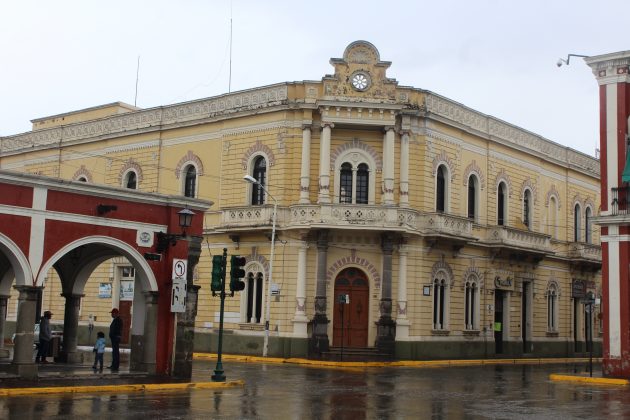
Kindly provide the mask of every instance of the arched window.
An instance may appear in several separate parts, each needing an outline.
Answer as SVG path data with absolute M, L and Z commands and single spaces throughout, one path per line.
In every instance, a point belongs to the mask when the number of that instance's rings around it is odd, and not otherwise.
M 252 185 L 251 205 L 261 205 L 265 203 L 265 192 L 261 185 L 266 187 L 266 177 L 267 179 L 266 170 L 266 161 L 263 156 L 259 156 L 254 160 L 253 171 L 252 176 L 259 182 Z
M 137 175 L 135 171 L 131 170 L 130 169 L 125 176 L 124 186 L 129 189 L 137 189 Z
M 547 294 L 548 326 L 547 328 L 549 332 L 556 332 L 558 328 L 558 322 L 557 318 L 558 308 L 558 292 L 555 284 L 551 284 L 548 289 Z
M 84 176 L 80 176 L 77 180 L 77 181 L 82 182 L 88 182 L 87 178 Z
M 507 214 L 506 216 L 507 208 L 507 188 L 505 182 L 500 182 L 498 187 L 497 212 L 497 224 L 500 226 L 506 225 L 507 219 Z
M 244 294 L 246 295 L 245 322 L 256 324 L 262 321 L 261 312 L 262 314 L 262 300 L 263 278 L 263 274 L 259 272 L 255 274 L 252 272 L 248 272 L 246 278 L 246 289 Z
M 474 330 L 478 329 L 478 318 L 477 314 L 478 310 L 478 287 L 474 277 L 465 282 L 465 330 Z
M 468 180 L 468 209 L 467 216 L 469 219 L 476 220 L 477 216 L 477 198 L 478 194 L 477 190 L 478 184 L 477 178 L 475 175 L 471 175 Z
M 531 192 L 529 189 L 525 189 L 523 196 L 523 223 L 527 228 L 532 229 L 532 201 Z
M 437 170 L 436 181 L 436 212 L 446 212 L 447 189 L 447 185 L 446 180 L 447 176 L 445 167 L 442 165 L 440 165 Z
M 448 297 L 448 280 L 445 273 L 440 271 L 433 280 L 433 329 L 438 330 L 443 330 L 448 329 L 447 323 L 448 323 L 447 313 Z
M 574 208 L 574 242 L 580 242 L 581 238 L 581 212 L 580 205 L 576 204 Z
M 356 188 L 356 204 L 368 204 L 369 182 L 369 169 L 367 164 L 361 163 L 358 167 L 357 175 Z
M 352 203 L 353 195 L 353 177 L 352 164 L 346 162 L 341 165 L 340 178 L 340 190 L 339 203 Z
M 355 169 L 352 164 L 348 162 L 343 162 L 339 170 L 339 202 L 347 204 L 368 204 L 369 198 L 369 167 L 366 163 L 362 163 Z
M 195 198 L 196 194 L 197 172 L 195 166 L 190 165 L 185 169 L 184 186 L 184 196 L 189 197 Z
M 586 243 L 592 243 L 592 211 L 590 207 L 587 207 L 585 211 L 585 239 Z
M 558 209 L 557 202 L 555 197 L 550 197 L 549 202 L 549 206 L 548 229 L 548 233 L 553 237 L 551 238 L 557 239 L 558 235 L 557 228 L 557 222 L 558 216 L 557 218 Z

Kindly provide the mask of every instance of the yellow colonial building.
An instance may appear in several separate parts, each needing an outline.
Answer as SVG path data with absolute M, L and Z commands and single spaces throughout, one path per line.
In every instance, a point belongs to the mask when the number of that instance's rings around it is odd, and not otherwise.
M 401 85 L 387 74 L 390 65 L 368 41 L 350 43 L 341 57 L 329 60 L 335 71 L 318 81 L 281 83 L 194 101 L 148 109 L 116 103 L 33 120 L 32 132 L 0 138 L 0 168 L 168 194 L 180 194 L 214 201 L 214 207 L 206 214 L 201 256 L 193 281 L 200 286 L 195 327 L 196 350 L 215 350 L 219 319 L 219 300 L 209 290 L 213 255 L 245 256 L 245 289 L 226 299 L 224 352 L 263 354 L 268 335 L 268 355 L 334 358 L 342 346 L 349 357 L 392 357 L 406 359 L 515 356 L 569 356 L 587 351 L 591 335 L 598 351 L 601 331 L 598 305 L 593 313 L 585 311 L 584 298 L 589 290 L 600 296 L 601 256 L 599 229 L 590 222 L 600 208 L 599 163 L 596 159 L 424 89 Z M 121 256 L 96 268 L 81 304 L 81 323 L 105 329 L 112 305 L 131 313 L 135 268 Z M 62 310 L 56 276 L 52 271 L 42 297 L 42 309 Z M 15 318 L 16 299 L 10 297 L 7 319 Z

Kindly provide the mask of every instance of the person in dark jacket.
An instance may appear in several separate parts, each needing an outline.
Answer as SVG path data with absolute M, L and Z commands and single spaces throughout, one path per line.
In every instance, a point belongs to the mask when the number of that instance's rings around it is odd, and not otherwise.
M 50 320 L 53 314 L 49 311 L 45 311 L 43 315 L 40 320 L 39 339 L 39 344 L 38 351 L 36 357 L 36 363 L 49 363 L 46 359 L 49 350 L 50 342 L 52 338 L 52 334 L 50 326 Z
M 108 368 L 114 371 L 118 371 L 119 367 L 120 359 L 119 347 L 122 335 L 123 326 L 123 322 L 119 315 L 119 310 L 115 308 L 111 310 L 112 321 L 110 325 L 109 333 L 109 337 L 112 345 L 112 364 Z

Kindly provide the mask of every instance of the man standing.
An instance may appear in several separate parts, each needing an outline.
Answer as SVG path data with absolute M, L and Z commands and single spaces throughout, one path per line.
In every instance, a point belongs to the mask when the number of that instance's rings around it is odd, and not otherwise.
M 46 359 L 48 352 L 52 335 L 50 327 L 50 321 L 52 314 L 50 311 L 45 311 L 43 315 L 40 320 L 39 337 L 39 345 L 37 354 L 36 359 L 36 363 L 49 363 Z
M 123 322 L 119 315 L 119 310 L 115 308 L 111 310 L 112 321 L 110 325 L 109 333 L 109 337 L 111 341 L 112 347 L 112 362 L 110 368 L 113 372 L 118 371 L 119 367 L 120 358 L 119 347 L 121 339 L 123 327 Z

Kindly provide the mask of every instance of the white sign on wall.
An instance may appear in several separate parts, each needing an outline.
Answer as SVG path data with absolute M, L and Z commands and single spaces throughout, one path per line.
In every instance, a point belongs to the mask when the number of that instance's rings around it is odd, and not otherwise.
M 187 261 L 183 259 L 173 259 L 172 272 L 172 278 L 173 280 L 178 279 L 186 279 L 187 269 Z
M 185 312 L 186 306 L 186 299 L 187 285 L 185 279 L 173 279 L 172 290 L 171 308 L 171 312 L 181 313 Z

